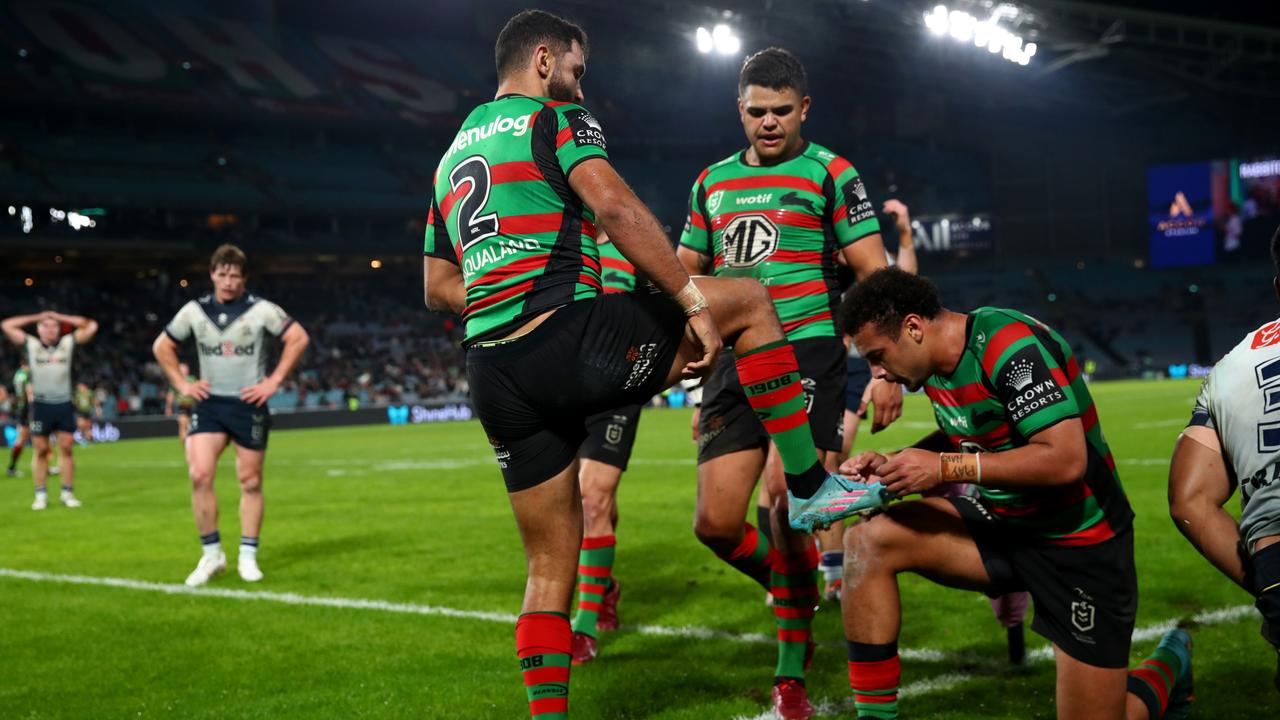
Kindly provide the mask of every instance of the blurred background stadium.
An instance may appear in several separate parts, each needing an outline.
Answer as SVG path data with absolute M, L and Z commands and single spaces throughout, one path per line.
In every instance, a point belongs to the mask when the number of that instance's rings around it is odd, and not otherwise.
M 626 179 L 676 234 L 682 225 L 688 188 L 702 166 L 742 145 L 732 91 L 743 54 L 775 43 L 796 50 L 809 69 L 815 105 L 805 133 L 851 158 L 875 198 L 899 197 L 912 207 L 923 267 L 957 308 L 993 303 L 1022 308 L 1059 327 L 1102 377 L 1196 375 L 1254 325 L 1266 297 L 1266 241 L 1276 222 L 1280 161 L 1274 121 L 1280 98 L 1274 79 L 1280 36 L 1261 6 L 1186 3 L 968 2 L 934 3 L 850 0 L 597 3 L 583 0 L 546 4 L 586 25 L 593 41 L 586 100 L 608 132 L 612 157 Z M 493 92 L 493 33 L 522 2 L 320 2 L 16 0 L 0 6 L 0 316 L 52 306 L 98 317 L 104 331 L 78 362 L 80 377 L 100 390 L 105 415 L 158 413 L 164 390 L 146 348 L 180 300 L 205 292 L 207 251 L 226 240 L 246 247 L 255 271 L 250 287 L 294 312 L 316 340 L 302 371 L 272 403 L 277 410 L 464 399 L 455 321 L 423 311 L 418 263 L 433 166 L 463 116 Z M 965 19 L 999 15 L 1000 37 L 987 38 Z M 1193 216 L 1169 218 L 1178 191 L 1189 199 Z M 0 368 L 9 377 L 17 356 L 5 353 Z

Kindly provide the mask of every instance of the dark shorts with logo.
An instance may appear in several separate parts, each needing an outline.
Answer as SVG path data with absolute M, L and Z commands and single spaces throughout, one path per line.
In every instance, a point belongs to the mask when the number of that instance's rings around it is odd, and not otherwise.
M 699 464 L 730 453 L 750 449 L 767 447 L 770 437 L 751 408 L 739 380 L 733 354 L 726 352 L 720 357 L 714 370 L 704 383 L 699 421 L 698 460 Z M 841 443 L 845 392 L 847 379 L 846 351 L 842 343 L 834 338 L 812 338 L 793 343 L 804 391 L 810 426 L 815 444 L 821 450 L 840 451 Z
M 850 412 L 858 414 L 863 395 L 871 379 L 870 367 L 866 360 L 859 357 L 849 357 L 846 362 L 847 377 L 846 402 L 845 409 Z M 859 416 L 865 418 L 865 411 Z
M 73 433 L 76 431 L 75 412 L 71 402 L 55 403 L 48 403 L 36 401 L 31 404 L 30 432 L 33 436 L 46 437 L 57 432 Z
M 663 295 L 645 293 L 606 294 L 562 307 L 529 334 L 499 345 L 470 348 L 467 353 L 467 374 L 473 407 L 493 447 L 510 493 L 536 486 L 565 469 L 574 460 L 587 437 L 586 418 L 621 406 L 644 403 L 664 388 L 667 375 L 683 338 L 685 318 L 678 306 Z
M 196 404 L 191 416 L 188 434 L 211 433 L 226 433 L 236 445 L 253 450 L 266 450 L 271 420 L 269 410 L 265 407 L 259 407 L 236 398 L 211 396 Z
M 642 404 L 632 404 L 594 415 L 586 419 L 587 436 L 578 455 L 582 458 L 596 461 L 626 471 L 636 436 L 641 412 Z
M 1088 665 L 1106 668 L 1127 668 L 1132 634 L 1135 623 L 1138 595 L 1131 526 L 1103 543 L 1085 546 L 1053 546 L 1033 538 L 989 513 L 976 498 L 962 496 L 946 498 L 957 508 L 979 550 L 985 568 L 992 581 L 991 597 L 1017 591 L 1029 591 L 1035 607 L 1032 629 L 1060 647 L 1069 656 Z

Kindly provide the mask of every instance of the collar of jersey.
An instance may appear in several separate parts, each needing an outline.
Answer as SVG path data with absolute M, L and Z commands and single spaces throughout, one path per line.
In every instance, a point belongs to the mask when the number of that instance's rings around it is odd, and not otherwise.
M 810 144 L 809 140 L 804 140 L 798 151 L 795 155 L 780 162 L 769 165 L 753 165 L 747 162 L 746 155 L 748 149 L 741 150 L 738 156 L 738 161 L 742 166 L 753 169 L 762 170 L 766 170 L 779 167 L 799 158 L 805 154 Z

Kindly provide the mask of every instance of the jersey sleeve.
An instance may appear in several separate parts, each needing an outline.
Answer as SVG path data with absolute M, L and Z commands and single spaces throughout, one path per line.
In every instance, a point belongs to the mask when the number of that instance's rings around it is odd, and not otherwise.
M 1217 372 L 1211 372 L 1202 384 L 1197 397 L 1188 426 L 1200 426 L 1207 427 L 1216 431 L 1216 424 L 1213 417 L 1212 407 L 1214 388 L 1214 377 Z
M 608 161 L 607 144 L 600 123 L 583 107 L 573 104 L 555 105 L 556 122 L 555 151 L 557 161 L 566 178 L 579 163 L 592 158 L 602 158 Z
M 433 257 L 446 260 L 456 265 L 460 264 L 455 247 L 448 233 L 445 215 L 441 212 L 436 193 L 435 185 L 433 182 L 432 199 L 427 218 L 424 241 L 424 256 Z
M 842 157 L 837 156 L 826 165 L 830 183 L 824 184 L 829 193 L 826 204 L 829 220 L 841 248 L 846 247 L 861 239 L 880 232 L 879 222 L 863 181 L 854 167 Z
M 264 307 L 262 313 L 264 329 L 272 335 L 278 337 L 282 335 L 295 321 L 277 304 L 266 300 L 260 300 Z
M 180 343 L 184 342 L 191 336 L 193 329 L 191 318 L 193 304 L 190 302 L 183 306 L 165 328 L 164 331 L 173 341 Z
M 706 194 L 704 182 L 708 172 L 704 170 L 696 180 L 690 194 L 688 212 L 679 243 L 682 247 L 687 247 L 707 257 L 712 256 L 710 225 L 706 210 Z
M 1008 421 L 1022 437 L 1028 438 L 1063 420 L 1080 416 L 1079 407 L 1067 380 L 1065 371 L 1055 357 L 1024 324 L 1018 323 L 1007 326 L 995 334 L 984 355 L 984 368 L 989 372 L 988 379 L 1005 408 Z M 1006 342 L 1003 348 L 996 344 Z

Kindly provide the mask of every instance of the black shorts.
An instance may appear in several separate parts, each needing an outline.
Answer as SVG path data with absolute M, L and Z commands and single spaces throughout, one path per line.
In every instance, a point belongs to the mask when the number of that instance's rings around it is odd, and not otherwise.
M 859 357 L 848 357 L 846 363 L 847 378 L 846 401 L 845 409 L 858 415 L 863 395 L 871 379 L 870 367 L 866 360 Z M 859 416 L 865 418 L 865 411 Z
M 65 432 L 74 434 L 76 430 L 75 414 L 72 402 L 54 403 L 48 403 L 37 401 L 31 404 L 31 418 L 29 426 L 31 434 L 38 437 L 46 437 L 58 432 Z
M 32 405 L 27 402 L 22 402 L 16 406 L 12 417 L 17 424 L 24 426 L 29 426 L 32 421 Z
M 715 368 L 704 384 L 699 420 L 698 463 L 703 463 L 723 455 L 748 449 L 767 447 L 770 437 L 750 406 L 739 380 L 733 354 L 726 352 L 719 359 Z M 845 347 L 836 338 L 812 338 L 793 343 L 805 396 L 806 408 L 815 445 L 821 450 L 840 451 L 842 446 L 843 409 L 847 376 Z
M 663 295 L 644 293 L 607 294 L 562 307 L 530 333 L 512 341 L 488 347 L 471 347 L 467 353 L 467 374 L 474 409 L 494 449 L 509 492 L 523 490 L 546 481 L 572 463 L 587 436 L 586 418 L 623 405 L 645 403 L 665 387 L 667 375 L 683 338 L 685 318 L 679 306 Z
M 268 408 L 253 405 L 237 398 L 211 396 L 206 399 L 198 402 L 192 412 L 188 434 L 211 433 L 226 433 L 236 445 L 253 450 L 266 450 L 271 420 Z
M 603 463 L 624 471 L 626 471 L 636 436 L 641 412 L 642 404 L 632 404 L 594 415 L 586 419 L 587 436 L 579 452 L 579 457 Z
M 1031 537 L 989 513 L 976 497 L 961 496 L 946 498 L 957 508 L 978 548 L 986 571 L 993 582 L 992 597 L 1016 591 L 1029 591 L 1035 607 L 1032 629 L 1062 648 L 1067 655 L 1089 665 L 1106 668 L 1128 667 L 1131 638 L 1135 623 L 1138 596 L 1131 527 L 1109 540 L 1090 546 L 1053 546 Z

